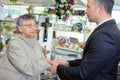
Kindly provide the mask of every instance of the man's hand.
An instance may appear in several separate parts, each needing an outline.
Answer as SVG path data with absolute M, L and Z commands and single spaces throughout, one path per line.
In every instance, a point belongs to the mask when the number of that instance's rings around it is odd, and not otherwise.
M 57 74 L 57 66 L 60 64 L 58 62 L 54 61 L 50 61 L 51 67 L 47 68 L 49 69 L 47 70 L 54 74 Z
M 60 64 L 65 66 L 69 66 L 69 62 L 67 60 L 63 59 L 56 59 L 52 61 L 52 63 L 56 62 Z
M 64 59 L 56 59 L 54 60 L 49 62 L 51 65 L 52 66 L 48 68 L 48 71 L 52 72 L 53 74 L 57 74 L 57 66 L 60 64 L 65 66 L 69 66 L 69 62 Z

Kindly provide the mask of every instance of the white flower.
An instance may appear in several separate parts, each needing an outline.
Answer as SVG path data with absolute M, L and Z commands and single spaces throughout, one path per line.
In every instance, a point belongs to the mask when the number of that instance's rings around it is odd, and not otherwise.
M 61 0 L 61 4 L 62 3 L 68 2 L 65 0 Z
M 61 8 L 65 6 L 62 4 L 59 5 L 60 9 Z
M 72 13 L 68 10 L 65 12 L 68 14 Z

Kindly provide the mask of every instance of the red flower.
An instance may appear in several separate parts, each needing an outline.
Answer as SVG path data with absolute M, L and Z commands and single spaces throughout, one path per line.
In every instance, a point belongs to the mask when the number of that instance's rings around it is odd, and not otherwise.
M 72 5 L 75 5 L 75 1 L 73 0 L 72 1 Z
M 65 16 L 64 19 L 64 20 L 68 20 L 69 16 Z

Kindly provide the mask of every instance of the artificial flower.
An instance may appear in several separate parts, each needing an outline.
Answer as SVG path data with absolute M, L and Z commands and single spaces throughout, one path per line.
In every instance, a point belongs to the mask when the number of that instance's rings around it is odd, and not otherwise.
M 59 19 L 66 20 L 64 21 L 68 20 L 69 16 L 75 11 L 73 11 L 73 7 L 75 4 L 75 0 L 55 0 L 56 4 L 55 6 L 56 14 L 59 18 Z

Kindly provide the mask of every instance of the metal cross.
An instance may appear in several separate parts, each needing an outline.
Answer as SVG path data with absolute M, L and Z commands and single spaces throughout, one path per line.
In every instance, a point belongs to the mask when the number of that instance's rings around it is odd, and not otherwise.
M 47 41 L 48 33 L 48 28 L 52 26 L 52 23 L 49 23 L 49 18 L 46 18 L 44 23 L 43 21 L 41 24 L 41 26 L 43 26 L 45 30 L 44 31 L 43 38 L 43 42 L 46 42 Z

